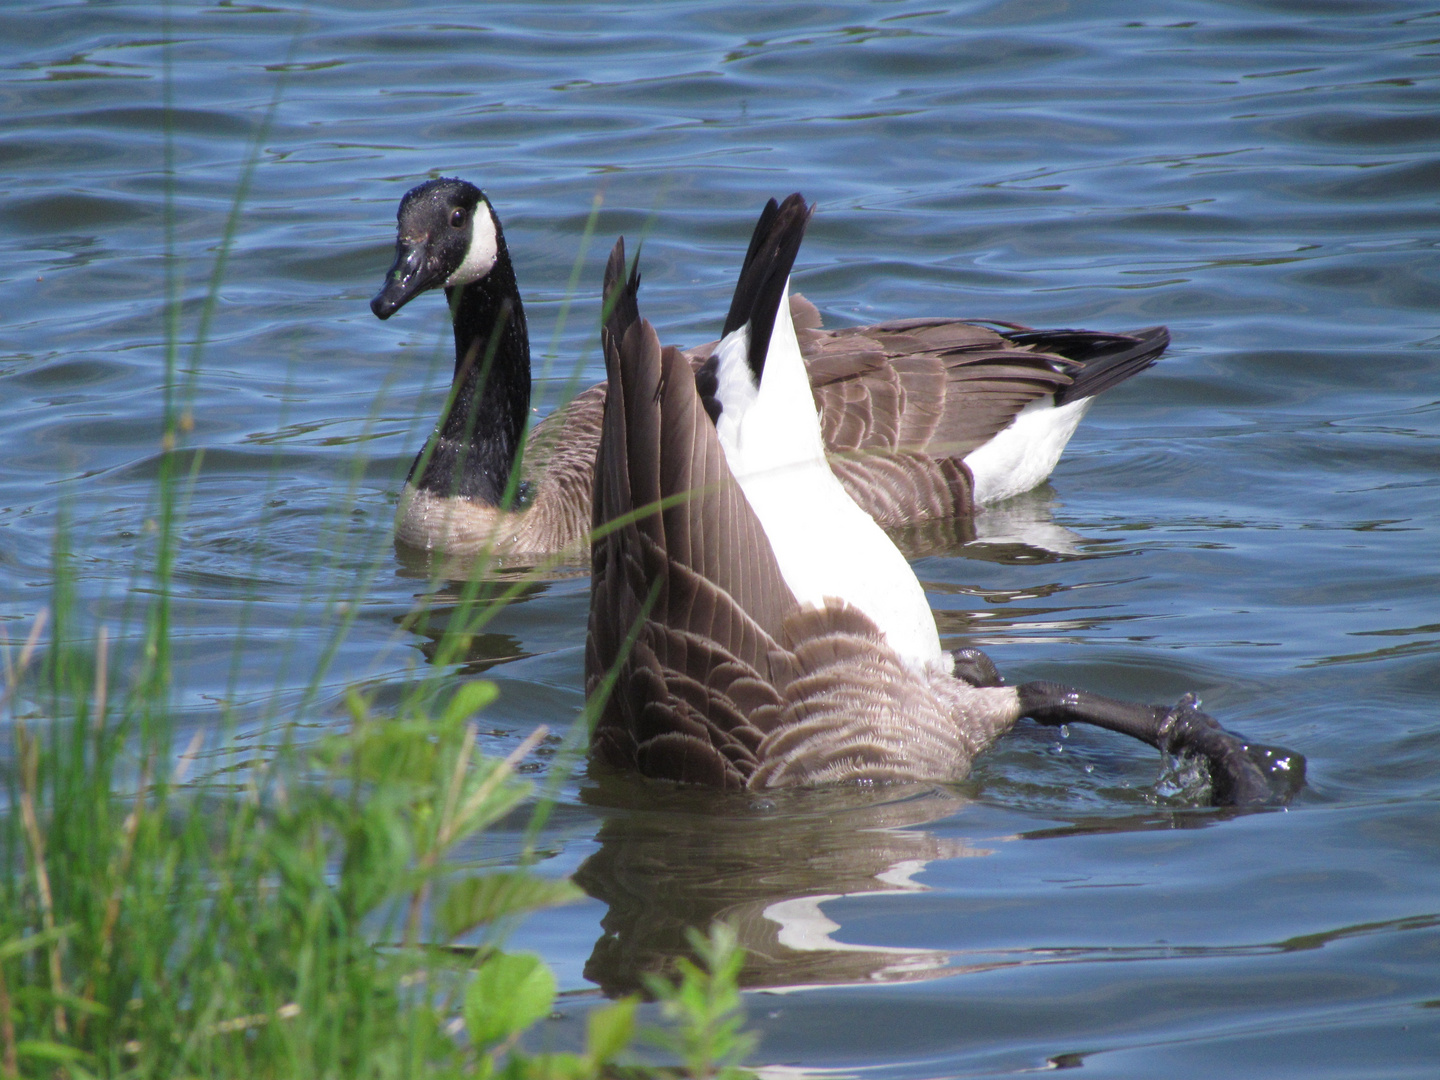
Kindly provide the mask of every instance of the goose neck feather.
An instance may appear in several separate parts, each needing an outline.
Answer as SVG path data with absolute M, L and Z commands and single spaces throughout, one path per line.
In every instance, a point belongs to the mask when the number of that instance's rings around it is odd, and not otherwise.
M 512 487 L 529 408 L 531 385 L 528 328 L 512 265 L 497 223 L 493 235 L 495 250 L 493 267 L 487 275 L 465 284 L 447 286 L 445 291 L 452 315 L 455 347 L 455 372 L 450 401 L 431 444 L 418 454 L 408 479 L 416 487 L 440 496 L 460 496 L 495 508 L 518 496 Z

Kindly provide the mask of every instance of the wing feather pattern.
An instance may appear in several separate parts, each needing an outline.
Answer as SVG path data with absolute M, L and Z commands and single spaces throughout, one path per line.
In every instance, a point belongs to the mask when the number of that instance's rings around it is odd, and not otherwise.
M 1019 718 L 1019 703 L 1011 687 L 979 689 L 942 674 L 920 675 L 903 665 L 867 617 L 852 607 L 800 610 L 786 620 L 785 643 L 793 649 L 795 677 L 786 687 L 784 707 L 758 751 L 762 762 L 751 782 L 752 788 L 860 780 L 885 781 L 955 780 L 966 776 L 975 757 Z
M 824 783 L 837 780 L 951 778 L 965 775 L 975 754 L 1018 718 L 1018 698 L 1011 688 L 974 689 L 947 676 L 920 675 L 905 667 L 867 616 L 836 601 L 821 610 L 799 608 L 781 575 L 759 522 L 735 483 L 685 357 L 673 348 L 661 349 L 653 328 L 625 303 L 617 303 L 602 335 L 610 387 L 595 472 L 593 512 L 592 597 L 586 655 L 586 693 L 596 693 L 613 669 L 617 677 L 592 733 L 592 754 L 602 763 L 656 777 L 732 788 Z M 623 244 L 617 244 L 607 271 L 607 296 L 624 275 Z M 639 276 L 633 272 L 623 286 L 633 295 Z
M 972 484 L 962 459 L 1008 426 L 1026 405 L 1052 393 L 1058 405 L 1097 394 L 1154 363 L 1169 342 L 1163 327 L 1126 334 L 1104 334 L 1085 331 L 1038 331 L 1008 326 L 1006 335 L 983 323 L 956 319 L 903 319 L 858 328 L 823 330 L 814 307 L 797 294 L 791 307 L 802 314 L 797 326 L 828 451 L 846 463 L 831 462 L 853 498 L 883 524 L 893 525 L 974 512 Z

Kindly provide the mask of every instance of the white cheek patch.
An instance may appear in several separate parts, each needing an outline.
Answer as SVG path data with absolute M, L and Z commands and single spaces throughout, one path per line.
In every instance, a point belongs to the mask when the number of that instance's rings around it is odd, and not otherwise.
M 471 240 L 462 263 L 445 282 L 446 288 L 469 284 L 485 277 L 495 266 L 498 246 L 496 229 L 493 216 L 482 201 L 477 205 L 471 231 Z

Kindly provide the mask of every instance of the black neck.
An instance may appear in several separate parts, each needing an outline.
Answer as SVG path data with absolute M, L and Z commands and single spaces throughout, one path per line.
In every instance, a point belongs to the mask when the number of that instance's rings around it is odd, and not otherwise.
M 497 229 L 497 253 L 494 268 L 478 282 L 445 289 L 453 320 L 456 360 L 452 401 L 432 440 L 412 464 L 410 481 L 417 487 L 442 496 L 462 496 L 488 505 L 501 506 L 518 462 L 531 396 L 530 358 L 526 321 L 509 254 Z

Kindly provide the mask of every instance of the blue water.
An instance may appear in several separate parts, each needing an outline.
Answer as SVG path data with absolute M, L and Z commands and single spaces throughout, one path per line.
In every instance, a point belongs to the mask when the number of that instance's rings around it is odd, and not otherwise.
M 728 799 L 568 774 L 544 838 L 547 873 L 577 873 L 593 899 L 531 920 L 514 939 L 547 955 L 571 994 L 546 1038 L 566 1042 L 593 1001 L 676 951 L 685 926 L 730 917 L 752 950 L 746 971 L 757 1064 L 798 1073 L 903 1077 L 1005 1075 L 1076 1064 L 1095 1076 L 1435 1077 L 1440 1052 L 1440 10 L 1383 0 L 913 3 L 374 3 L 360 4 L 29 3 L 0 13 L 0 624 L 15 641 L 49 600 L 52 536 L 68 517 L 82 611 L 118 634 L 129 599 L 144 596 L 164 381 L 167 190 L 185 336 L 194 337 L 236 192 L 248 182 L 194 381 L 190 445 L 201 450 L 177 568 L 178 699 L 184 727 L 218 735 L 222 703 L 243 717 L 236 739 L 255 742 L 277 714 L 316 730 L 344 723 L 343 690 L 363 679 L 383 704 L 425 671 L 437 616 L 409 630 L 400 621 L 432 587 L 385 539 L 401 477 L 444 397 L 449 345 L 442 304 L 426 297 L 383 325 L 366 307 L 389 262 L 397 198 L 427 174 L 463 175 L 485 186 L 504 220 L 551 404 L 573 374 L 598 379 L 594 299 L 603 255 L 616 233 L 644 241 L 644 312 L 670 341 L 715 337 L 753 217 L 766 198 L 799 189 L 819 204 L 795 278 L 831 324 L 942 313 L 1113 330 L 1166 322 L 1175 343 L 1159 365 L 1097 403 L 1047 486 L 979 521 L 979 542 L 929 546 L 916 562 L 948 645 L 983 645 L 1011 678 L 1055 678 L 1119 696 L 1168 702 L 1193 689 L 1229 727 L 1307 755 L 1310 784 L 1288 811 L 1236 817 L 1190 806 L 1143 748 L 1097 733 L 1020 729 L 955 788 Z M 541 722 L 564 731 L 580 709 L 587 580 L 541 582 L 490 625 L 454 678 L 486 673 L 503 691 L 483 723 L 486 749 L 506 753 Z M 336 596 L 354 598 L 354 624 L 326 668 Z M 486 852 L 505 859 L 520 839 L 501 831 Z

